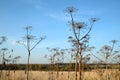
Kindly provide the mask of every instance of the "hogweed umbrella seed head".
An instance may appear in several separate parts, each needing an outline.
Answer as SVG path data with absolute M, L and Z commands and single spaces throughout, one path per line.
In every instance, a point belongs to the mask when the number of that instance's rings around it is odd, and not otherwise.
M 76 22 L 75 25 L 76 28 L 81 29 L 87 26 L 87 24 L 83 22 Z
M 109 42 L 114 43 L 112 44 L 119 42 L 116 40 L 112 40 Z
M 7 37 L 5 36 L 1 36 L 0 39 L 0 44 L 2 44 L 2 43 L 7 41 Z
M 77 11 L 77 9 L 73 7 L 67 7 L 65 11 L 68 13 L 72 14 L 73 13 Z
M 68 39 L 73 39 L 73 37 L 71 36 L 69 36 Z
M 92 18 L 88 20 L 91 20 L 89 21 L 93 23 L 99 20 L 98 18 Z
M 103 49 L 108 51 L 111 50 L 111 47 L 106 45 L 102 47 L 104 48 Z
M 35 36 L 31 35 L 26 35 L 26 36 L 22 38 L 27 39 L 31 40 L 35 39 Z
M 7 37 L 5 36 L 3 36 L 1 37 L 2 41 L 6 41 L 7 39 Z
M 28 26 L 24 28 L 27 30 L 33 28 L 31 27 L 33 26 Z

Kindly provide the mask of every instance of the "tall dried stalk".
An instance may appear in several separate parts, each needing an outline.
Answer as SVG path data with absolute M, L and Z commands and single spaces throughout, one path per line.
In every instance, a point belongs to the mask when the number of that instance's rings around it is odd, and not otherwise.
M 4 70 L 6 65 L 5 62 L 5 57 L 6 51 L 9 49 L 5 48 L 2 48 L 1 51 L 2 55 L 2 59 L 1 72 L 1 80 L 4 78 L 2 78 L 3 74 L 3 68 Z
M 32 26 L 27 26 L 27 27 L 25 27 L 25 30 L 26 30 L 26 34 L 24 38 L 26 41 L 25 42 L 23 41 L 22 43 L 21 41 L 17 41 L 17 43 L 24 45 L 27 50 L 28 53 L 28 58 L 27 58 L 28 60 L 27 60 L 27 64 L 26 64 L 26 74 L 27 74 L 27 77 L 26 78 L 27 80 L 29 80 L 29 68 L 30 68 L 29 62 L 30 63 L 30 55 L 31 55 L 31 52 L 41 41 L 45 39 L 45 37 L 41 37 L 38 39 L 38 41 L 36 41 L 33 45 L 31 45 L 32 41 L 34 41 L 36 40 L 34 35 L 34 36 L 30 34 L 30 30 L 31 30 Z M 31 47 L 32 46 L 32 47 Z
M 113 50 L 115 49 L 115 45 L 117 41 L 118 40 L 111 40 L 110 42 L 112 43 L 111 47 L 110 45 L 105 45 L 96 53 L 100 55 L 99 57 L 98 57 L 92 53 L 92 54 L 95 58 L 99 60 L 100 64 L 102 63 L 105 64 L 106 74 L 106 80 L 109 80 L 109 76 L 110 76 L 108 72 L 108 64 L 113 62 L 117 62 L 113 59 L 116 58 L 116 59 L 118 58 L 114 56 L 118 56 L 117 55 L 119 52 L 119 50 Z
M 59 64 L 62 64 L 64 60 L 64 56 L 66 49 L 52 48 L 53 49 L 47 48 L 52 54 L 48 56 L 51 58 L 49 58 L 51 65 L 51 71 L 52 73 L 50 74 L 53 74 L 53 69 L 56 70 L 57 74 L 56 72 L 56 80 L 58 80 L 60 78 L 59 75 L 60 67 L 59 69 Z M 44 56 L 47 57 L 47 55 Z M 53 80 L 53 78 L 51 79 Z M 54 65 L 54 66 L 53 67 L 53 65 Z
M 89 33 L 91 32 L 93 25 L 97 20 L 96 18 L 91 18 L 90 20 L 91 24 L 89 29 L 86 33 L 86 34 L 83 35 L 82 32 L 83 29 L 87 27 L 87 24 L 84 22 L 75 22 L 74 19 L 73 13 L 77 11 L 78 10 L 73 7 L 68 7 L 66 10 L 66 12 L 70 14 L 71 22 L 72 29 L 74 36 L 74 38 L 72 37 L 71 36 L 72 40 L 71 40 L 74 46 L 75 46 L 76 51 L 75 55 L 76 53 L 76 57 L 75 70 L 75 74 L 76 72 L 75 76 L 76 74 L 75 80 L 77 80 L 77 63 L 79 63 L 79 80 L 83 80 L 82 75 L 82 70 L 84 69 L 82 65 L 83 52 L 83 50 L 84 52 L 87 47 L 87 43 L 89 39 Z
M 14 57 L 12 60 L 12 63 L 14 67 L 13 76 L 14 76 L 14 80 L 16 79 L 16 74 L 15 76 L 16 69 L 16 65 L 15 65 L 18 59 L 22 57 L 20 56 L 16 56 L 18 57 Z

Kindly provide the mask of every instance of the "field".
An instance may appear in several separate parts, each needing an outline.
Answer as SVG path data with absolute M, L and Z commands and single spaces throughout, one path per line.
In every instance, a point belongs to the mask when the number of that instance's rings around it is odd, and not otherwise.
M 69 71 L 60 71 L 58 74 L 55 70 L 54 72 L 48 71 L 30 71 L 29 78 L 29 80 L 75 80 L 75 74 L 73 71 L 67 72 Z M 120 80 L 120 71 L 112 69 L 110 70 L 105 71 L 107 70 L 104 70 L 100 69 L 102 70 L 96 69 L 98 70 L 95 70 L 84 72 L 84 75 L 83 76 L 84 80 Z M 19 71 L 2 71 L 1 79 L 0 80 L 26 80 L 26 75 L 25 71 L 21 70 L 17 70 Z

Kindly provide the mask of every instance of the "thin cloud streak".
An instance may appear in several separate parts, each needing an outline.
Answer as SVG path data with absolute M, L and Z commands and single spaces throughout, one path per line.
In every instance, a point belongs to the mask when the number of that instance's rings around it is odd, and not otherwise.
M 88 10 L 84 11 L 81 11 L 75 14 L 78 14 L 74 16 L 76 17 L 76 20 L 80 20 L 84 21 L 88 20 L 88 19 L 89 17 L 99 15 L 99 12 L 94 10 Z M 47 15 L 46 13 L 47 16 L 51 18 L 56 20 L 60 20 L 66 22 L 66 21 L 70 21 L 69 13 L 68 15 L 66 12 L 66 14 L 63 12 L 57 12 L 49 13 L 49 11 Z M 86 14 L 87 16 L 88 18 L 86 18 Z M 85 16 L 85 17 L 84 18 L 84 16 Z

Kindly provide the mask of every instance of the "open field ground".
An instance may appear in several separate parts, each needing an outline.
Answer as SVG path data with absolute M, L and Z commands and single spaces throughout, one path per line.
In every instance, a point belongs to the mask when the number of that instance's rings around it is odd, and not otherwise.
M 71 71 L 70 72 L 66 71 L 61 71 L 57 73 L 55 70 L 54 72 L 48 71 L 30 71 L 29 78 L 29 80 L 75 80 L 75 72 Z M 120 71 L 116 70 L 112 70 L 114 69 L 106 71 L 104 70 L 95 70 L 84 72 L 83 76 L 84 80 L 120 80 Z M 2 71 L 1 78 L 0 80 L 26 80 L 26 75 L 25 71 L 21 70 L 15 72 L 13 71 Z

